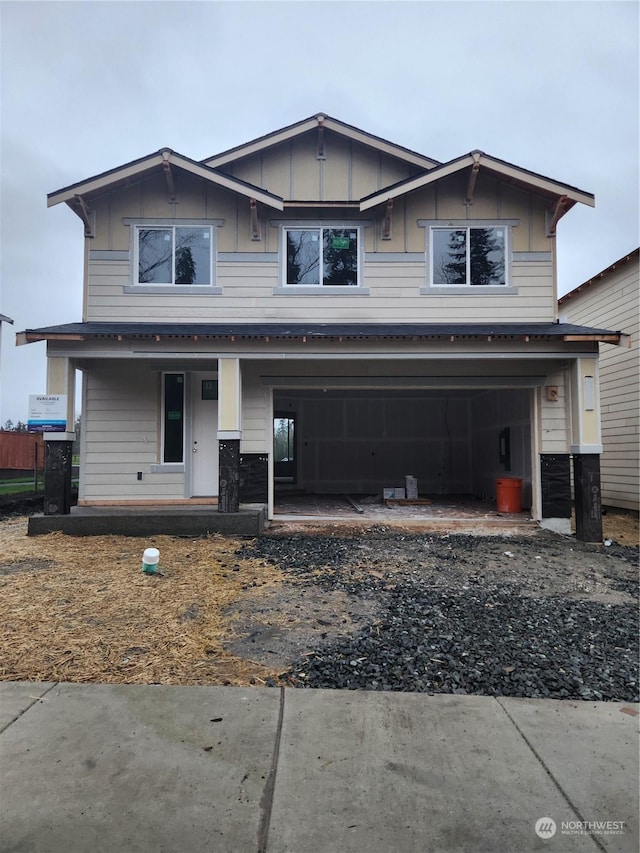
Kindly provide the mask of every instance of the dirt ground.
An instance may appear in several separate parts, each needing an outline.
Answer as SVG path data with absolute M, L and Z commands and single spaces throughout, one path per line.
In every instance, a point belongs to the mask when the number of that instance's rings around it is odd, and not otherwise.
M 157 537 L 152 541 L 114 536 L 79 538 L 55 534 L 27 538 L 27 517 L 0 520 L 0 680 L 93 681 L 111 683 L 218 684 L 276 684 L 291 662 L 312 649 L 320 641 L 350 634 L 375 617 L 379 604 L 367 596 L 315 584 L 312 570 L 302 575 L 289 569 L 286 561 L 252 556 L 245 540 L 213 536 L 201 539 Z M 638 518 L 630 514 L 609 512 L 604 518 L 605 537 L 612 545 L 586 546 L 569 538 L 538 531 L 524 537 L 476 537 L 459 550 L 456 537 L 439 536 L 428 548 L 422 538 L 400 528 L 393 531 L 323 526 L 312 533 L 350 551 L 341 567 L 346 585 L 386 576 L 389 571 L 427 573 L 439 588 L 464 584 L 469 577 L 520 584 L 524 595 L 541 596 L 560 595 L 613 603 L 634 601 L 632 591 L 637 582 L 637 564 L 629 560 L 628 548 L 638 545 Z M 141 571 L 142 551 L 151 544 L 160 550 L 160 573 L 150 576 Z M 268 538 L 303 537 L 310 531 L 302 524 L 273 525 Z

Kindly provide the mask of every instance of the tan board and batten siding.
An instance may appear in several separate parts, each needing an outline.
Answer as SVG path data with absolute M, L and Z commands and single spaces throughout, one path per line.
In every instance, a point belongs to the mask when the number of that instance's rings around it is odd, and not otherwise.
M 395 200 L 390 239 L 381 239 L 380 211 L 373 210 L 361 215 L 356 208 L 324 210 L 322 217 L 365 222 L 363 292 L 349 287 L 336 294 L 282 293 L 279 261 L 280 233 L 278 222 L 296 219 L 296 208 L 278 212 L 259 205 L 260 240 L 252 240 L 249 200 L 176 169 L 174 177 L 177 195 L 176 218 L 224 221 L 217 229 L 216 293 L 132 292 L 132 228 L 124 220 L 170 219 L 173 215 L 163 175 L 155 175 L 132 186 L 94 198 L 95 236 L 88 239 L 88 282 L 85 321 L 144 322 L 167 319 L 174 322 L 205 321 L 298 321 L 333 322 L 355 320 L 370 322 L 549 322 L 555 320 L 555 299 L 550 239 L 544 234 L 544 201 L 533 193 L 523 192 L 480 172 L 468 218 L 516 220 L 512 230 L 511 288 L 516 292 L 452 294 L 425 291 L 427 272 L 425 257 L 426 229 L 418 224 L 419 220 L 467 219 L 466 176 L 456 174 Z M 313 134 L 233 163 L 232 175 L 294 201 L 352 201 L 414 174 L 412 165 L 327 132 L 325 160 L 316 159 L 317 137 Z
M 640 473 L 640 293 L 639 254 L 636 250 L 564 297 L 560 301 L 560 313 L 571 322 L 622 331 L 630 336 L 630 347 L 615 347 L 600 343 L 599 365 L 603 451 L 601 458 L 602 495 L 604 504 L 639 511 Z

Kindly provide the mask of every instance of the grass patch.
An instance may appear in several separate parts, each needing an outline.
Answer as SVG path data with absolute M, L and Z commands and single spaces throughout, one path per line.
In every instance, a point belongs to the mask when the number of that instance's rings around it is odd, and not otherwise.
M 34 480 L 30 479 L 26 480 L 22 479 L 17 480 L 13 479 L 12 480 L 0 481 L 0 495 L 6 495 L 28 493 L 35 493 L 34 484 Z M 38 480 L 38 484 L 37 493 L 44 492 L 44 475 L 41 475 Z

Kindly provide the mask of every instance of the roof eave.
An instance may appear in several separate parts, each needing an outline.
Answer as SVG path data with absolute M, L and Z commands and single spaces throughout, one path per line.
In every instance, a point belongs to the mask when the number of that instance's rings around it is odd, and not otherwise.
M 197 176 L 215 185 L 223 187 L 246 197 L 254 199 L 272 208 L 280 211 L 284 209 L 284 199 L 265 190 L 220 172 L 167 148 L 165 148 L 146 157 L 49 194 L 46 199 L 48 208 L 65 201 L 73 210 L 75 200 L 93 193 L 107 190 L 117 183 L 141 176 L 157 167 L 162 167 L 167 163 Z
M 426 173 L 393 185 L 361 199 L 360 210 L 363 212 L 390 200 L 429 185 L 469 167 L 476 165 L 500 176 L 523 183 L 531 187 L 545 192 L 555 197 L 566 197 L 567 203 L 561 215 L 565 214 L 576 202 L 595 207 L 595 198 L 593 194 L 559 182 L 498 159 L 479 151 L 474 151 L 435 167 Z
M 324 113 L 318 113 L 313 116 L 269 134 L 205 159 L 201 162 L 211 167 L 216 168 L 252 155 L 301 135 L 320 126 L 353 140 L 424 169 L 428 169 L 438 165 L 439 161 L 393 143 L 331 117 Z
M 559 324 L 556 330 L 527 328 L 493 328 L 484 325 L 474 328 L 462 329 L 458 326 L 433 327 L 428 330 L 414 327 L 410 324 L 403 330 L 404 324 L 395 324 L 391 327 L 364 325 L 359 332 L 355 323 L 355 328 L 321 324 L 320 328 L 309 327 L 287 330 L 280 325 L 261 324 L 257 327 L 250 324 L 238 324 L 236 328 L 216 329 L 215 324 L 179 324 L 166 328 L 165 324 L 150 324 L 148 329 L 127 329 L 125 324 L 118 324 L 118 329 L 107 323 L 102 330 L 89 323 L 85 330 L 84 324 L 70 324 L 68 326 L 26 330 L 16 334 L 16 344 L 20 345 L 41 341 L 70 341 L 81 342 L 93 339 L 107 339 L 118 340 L 148 338 L 158 341 L 170 338 L 194 339 L 213 338 L 229 340 L 259 338 L 266 340 L 295 340 L 366 339 L 385 338 L 421 340 L 448 340 L 452 342 L 460 339 L 503 340 L 515 338 L 527 342 L 531 340 L 560 340 L 566 343 L 601 343 L 622 344 L 626 336 L 622 332 L 586 328 L 581 332 L 570 326 L 566 333 Z

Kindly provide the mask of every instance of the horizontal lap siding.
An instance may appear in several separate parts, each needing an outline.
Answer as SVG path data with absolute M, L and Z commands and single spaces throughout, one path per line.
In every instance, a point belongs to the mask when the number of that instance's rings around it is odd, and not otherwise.
M 512 284 L 519 289 L 517 294 L 485 294 L 470 287 L 468 295 L 448 295 L 444 292 L 420 293 L 426 284 L 425 264 L 413 261 L 400 262 L 366 261 L 363 283 L 370 293 L 363 295 L 350 295 L 346 287 L 343 294 L 273 294 L 279 286 L 279 264 L 271 262 L 219 262 L 216 286 L 222 288 L 222 295 L 166 293 L 125 293 L 124 288 L 130 285 L 128 261 L 92 260 L 90 266 L 87 319 L 93 321 L 147 322 L 152 320 L 182 322 L 224 321 L 261 322 L 267 320 L 330 322 L 357 320 L 372 322 L 406 322 L 420 320 L 427 322 L 493 321 L 500 322 L 548 322 L 554 319 L 552 272 L 550 262 L 514 262 Z
M 146 368 L 129 365 L 126 370 L 98 367 L 85 374 L 82 465 L 79 497 L 81 501 L 160 499 L 168 500 L 184 498 L 184 474 L 167 471 L 151 474 L 151 466 L 158 462 L 158 405 L 159 385 L 157 375 Z M 137 480 L 137 471 L 142 471 L 143 479 Z
M 639 509 L 640 427 L 640 361 L 640 312 L 639 308 L 640 290 L 637 259 L 620 263 L 600 279 L 596 279 L 562 305 L 560 310 L 566 313 L 570 321 L 624 332 L 631 335 L 631 347 L 617 347 L 600 344 L 600 388 L 602 421 L 603 453 L 601 459 L 602 496 L 603 504 L 635 510 Z
M 559 371 L 547 377 L 546 385 L 558 387 L 558 397 L 557 402 L 548 400 L 544 388 L 542 390 L 540 408 L 541 427 L 540 436 L 540 452 L 548 454 L 569 452 L 569 428 L 567 391 L 565 381 L 565 374 Z
M 243 386 L 242 397 L 243 401 L 242 414 L 242 430 L 241 453 L 266 453 L 269 449 L 267 445 L 267 416 L 269 401 L 269 391 L 261 383 L 257 365 L 246 365 L 243 370 Z

